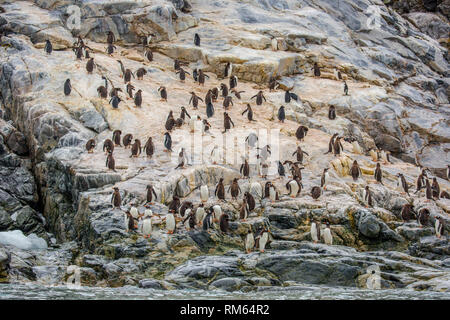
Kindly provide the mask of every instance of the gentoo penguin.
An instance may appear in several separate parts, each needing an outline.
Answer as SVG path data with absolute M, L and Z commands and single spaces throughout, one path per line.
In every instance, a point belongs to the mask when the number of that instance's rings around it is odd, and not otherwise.
M 194 93 L 196 92 L 190 92 L 191 96 L 190 101 L 189 99 L 189 103 L 190 105 L 192 101 L 193 108 L 196 109 L 198 108 L 198 103 L 200 99 L 203 103 L 203 99 L 202 99 L 198 96 Z
M 335 107 L 334 105 L 330 105 L 328 113 L 328 117 L 331 121 L 332 120 L 336 119 L 336 112 Z
M 311 196 L 314 200 L 318 200 L 322 193 L 322 189 L 320 187 L 316 186 L 314 186 L 311 190 Z
M 329 168 L 325 168 L 324 167 L 323 172 L 321 176 L 321 188 L 324 188 L 322 189 L 326 190 L 326 186 L 329 180 L 329 174 L 328 172 Z
M 255 200 L 253 196 L 250 192 L 245 192 L 244 194 L 244 198 L 246 199 L 248 207 L 249 212 L 253 211 L 255 208 L 256 204 Z M 256 188 L 254 186 L 253 191 L 257 193 L 259 196 L 259 190 L 255 190 L 259 187 L 257 185 Z
M 199 226 L 201 226 L 206 215 L 206 214 L 203 202 L 198 207 L 195 214 L 196 221 Z
M 197 32 L 196 34 L 195 32 L 194 38 L 194 42 L 195 46 L 200 46 L 200 37 Z
M 209 76 L 204 73 L 202 69 L 199 69 L 198 72 L 198 81 L 201 86 L 204 86 L 205 80 L 205 78 L 208 78 L 209 80 Z
M 113 191 L 114 189 L 111 199 L 111 203 L 114 209 L 115 208 L 119 208 L 120 210 L 121 202 L 121 196 L 118 187 L 113 187 Z
M 177 213 L 179 209 L 181 204 L 180 201 L 179 197 L 175 196 L 173 196 L 173 198 L 169 205 L 168 210 L 168 211 L 173 213 Z
M 412 204 L 406 203 L 408 204 L 403 205 L 401 212 L 401 216 L 403 220 L 407 222 L 407 221 L 415 219 L 416 215 L 414 211 L 414 207 Z
M 117 96 L 116 95 L 112 96 L 109 102 L 112 106 L 115 110 L 116 109 L 119 107 L 119 103 L 123 100 Z
M 296 160 L 301 164 L 302 164 L 304 156 L 304 154 L 308 155 L 308 156 L 310 155 L 306 152 L 302 150 L 301 146 L 297 146 L 297 147 L 296 151 L 292 154 L 292 156 L 296 155 Z
M 435 219 L 435 233 L 437 238 L 441 238 L 444 234 L 445 227 L 445 223 L 444 219 L 440 216 Z
M 288 195 L 293 198 L 297 197 L 300 193 L 303 186 L 301 180 L 297 178 L 299 177 L 294 177 L 294 179 L 290 180 L 286 185 L 286 187 L 288 191 Z
M 142 91 L 140 88 L 136 93 L 134 97 L 134 99 L 135 107 L 141 107 L 142 105 Z
M 172 140 L 170 135 L 169 132 L 167 132 L 163 135 L 165 136 L 164 145 L 166 149 L 166 150 L 163 151 L 165 152 L 170 152 L 174 151 L 172 149 Z
M 183 148 L 182 147 L 180 153 L 179 151 L 178 160 L 178 164 L 176 168 L 175 169 L 181 168 L 182 169 L 186 168 L 184 167 L 186 163 L 187 158 L 185 154 L 185 149 Z
M 243 164 L 241 164 L 239 173 L 240 172 L 244 178 L 249 178 L 249 170 L 250 172 L 249 165 L 247 159 L 245 159 Z
M 181 217 L 184 217 L 187 210 L 193 208 L 193 203 L 190 201 L 183 201 L 183 202 L 179 208 L 179 213 Z
M 66 79 L 65 83 L 64 84 L 64 92 L 65 96 L 66 96 L 70 95 L 72 87 L 71 84 L 70 79 Z
M 211 161 L 213 164 L 217 164 L 219 163 L 221 158 L 220 155 L 220 151 L 217 145 L 214 145 L 213 149 L 212 150 L 210 155 L 211 159 Z
M 267 101 L 263 94 L 263 91 L 259 91 L 257 94 L 250 98 L 252 99 L 256 97 L 256 104 L 258 105 L 262 105 L 263 101 L 263 98 L 265 102 Z
M 213 227 L 213 212 L 214 212 L 212 207 L 210 207 L 204 219 L 203 220 L 202 225 L 202 229 L 209 232 L 208 230 Z
M 362 173 L 360 168 L 356 160 L 354 160 L 353 164 L 350 170 L 350 173 L 353 179 L 353 181 L 357 181 L 361 176 L 362 179 Z
M 184 220 L 183 219 L 183 223 L 185 226 L 187 231 L 195 229 L 196 223 L 196 216 L 194 212 L 193 212 L 191 208 L 188 208 L 186 211 L 185 216 L 186 216 Z
M 123 91 L 122 90 L 121 88 L 117 88 L 113 87 L 110 91 L 110 96 L 112 99 L 115 95 L 116 96 L 118 97 L 118 93 Z
M 333 152 L 334 146 L 334 141 L 335 139 L 338 135 L 338 133 L 335 133 L 330 139 L 329 143 L 328 147 L 329 145 L 328 151 L 324 154 L 327 154 Z
M 440 195 L 440 198 L 449 199 L 450 199 L 450 195 L 447 191 L 443 190 Z
M 108 44 L 107 48 L 106 49 L 106 53 L 111 56 L 112 56 L 112 53 L 113 55 L 115 49 L 117 49 L 117 47 L 112 44 Z
M 285 177 L 285 169 L 282 163 L 280 162 L 282 161 L 278 161 L 278 173 L 280 177 Z
M 113 171 L 116 172 L 115 169 L 115 161 L 113 157 L 112 152 L 111 152 L 109 153 L 108 153 L 106 161 L 106 166 L 108 169 Z
M 249 229 L 247 235 L 246 234 L 245 245 L 245 249 L 247 254 L 251 253 L 251 252 L 254 247 L 255 243 L 254 236 L 251 229 Z
M 316 77 L 320 77 L 321 73 L 320 68 L 316 62 L 315 61 L 313 68 L 312 68 L 314 71 L 314 76 Z
M 333 151 L 335 156 L 337 156 L 341 154 L 341 151 L 343 151 L 343 147 L 341 142 L 341 138 L 343 137 L 337 136 L 334 141 L 333 146 Z
M 92 74 L 93 70 L 95 67 L 94 58 L 90 58 L 87 63 L 86 65 L 86 69 L 88 73 L 88 74 Z
M 335 67 L 333 70 L 333 75 L 334 73 L 335 80 L 341 80 L 339 78 L 338 71 Z
M 146 199 L 148 204 L 153 204 L 153 194 L 154 196 L 154 200 L 158 199 L 157 198 L 157 195 L 155 191 L 153 186 L 150 184 L 148 184 L 146 188 L 147 192 Z
M 211 118 L 214 114 L 215 110 L 214 112 L 214 107 L 212 103 L 210 102 L 209 102 L 206 107 L 206 113 L 208 118 Z
M 141 67 L 142 68 L 139 68 L 136 72 L 136 76 L 138 80 L 143 80 L 143 76 L 147 74 L 147 73 L 146 69 Z
M 389 151 L 381 150 L 380 154 L 384 164 L 386 164 L 390 163 L 389 155 L 390 153 Z
M 310 229 L 310 233 L 312 241 L 315 243 L 319 242 L 321 238 L 320 226 L 320 222 L 312 221 Z
M 267 226 L 263 226 L 259 233 L 256 237 L 255 245 L 259 250 L 262 254 L 265 250 L 265 247 L 269 239 L 269 230 L 265 227 Z
M 125 149 L 127 149 L 129 145 L 130 146 L 133 139 L 133 135 L 131 134 L 126 134 L 123 138 L 123 142 L 122 140 Z
M 351 143 L 352 145 L 352 152 L 356 154 L 363 154 L 362 150 L 355 138 Z
M 231 90 L 237 87 L 238 81 L 238 80 L 237 76 L 234 75 L 230 77 L 229 82 L 229 86 L 230 90 Z
M 434 178 L 433 176 L 433 180 L 431 188 L 432 190 L 432 194 L 433 198 L 439 199 L 440 189 L 440 187 L 435 176 Z
M 228 88 L 226 84 L 222 83 L 220 85 L 221 94 L 223 98 L 227 97 L 228 95 Z
M 401 186 L 404 191 L 403 193 L 409 194 L 407 195 L 410 196 L 410 195 L 408 191 L 409 187 L 403 174 L 402 173 L 398 173 L 397 176 L 398 177 L 397 186 Z
M 229 107 L 231 103 L 232 107 L 234 105 L 232 99 L 232 97 L 231 96 L 227 96 L 227 98 L 226 96 L 223 102 L 223 106 L 226 111 Z
M 160 92 L 161 100 L 162 101 L 166 101 L 167 103 L 167 91 L 165 87 L 164 86 L 160 86 L 158 89 L 158 92 Z
M 135 76 L 133 72 L 129 69 L 126 69 L 124 73 L 124 83 L 129 83 L 131 81 L 131 77 L 135 78 Z
M 347 84 L 345 80 L 344 81 L 344 93 L 347 97 L 348 93 L 348 91 L 349 89 Z
M 306 127 L 302 125 L 300 125 L 296 131 L 296 137 L 299 141 L 303 141 L 303 140 L 306 136 L 309 129 Z
M 206 105 L 212 102 L 213 101 L 213 97 L 211 96 L 213 96 L 212 91 L 210 88 L 207 92 L 206 96 L 205 94 L 205 99 L 204 101 Z M 215 89 L 217 89 L 216 87 Z M 192 92 L 191 93 L 192 95 Z
M 218 205 L 214 205 L 212 208 L 214 213 L 213 217 L 213 221 L 216 222 L 218 222 L 220 217 L 221 217 L 222 213 L 222 208 Z
M 363 193 L 363 199 L 366 204 L 366 208 L 369 207 L 373 207 L 373 202 L 371 192 L 369 188 L 369 186 L 366 186 Z
M 284 106 L 280 106 L 279 110 L 278 111 L 277 116 L 278 120 L 282 123 L 284 123 L 285 119 L 286 119 L 285 108 Z
M 269 79 L 269 85 L 268 83 L 269 90 L 271 93 L 274 89 L 275 91 L 275 88 L 278 82 L 277 82 L 276 78 L 275 78 L 271 76 Z
M 293 89 L 293 87 L 292 87 L 290 88 L 289 89 L 285 91 L 285 103 L 290 103 L 291 99 L 296 100 L 294 101 L 298 101 L 298 96 L 295 94 L 289 91 Z
M 179 78 L 181 82 L 184 82 L 186 78 L 186 74 L 190 75 L 190 73 L 186 71 L 182 68 L 180 67 L 178 71 L 177 70 L 176 74 L 179 74 Z
M 105 99 L 107 98 L 108 90 L 108 82 L 106 77 L 104 76 L 102 76 L 102 78 L 105 82 L 105 84 L 104 86 L 102 85 L 97 88 L 97 92 L 100 98 Z
M 112 31 L 108 31 L 107 36 L 107 42 L 108 44 L 112 44 L 114 43 L 116 39 L 115 35 Z
M 89 152 L 87 153 L 93 153 L 96 145 L 95 139 L 89 139 L 86 144 L 86 146 L 85 146 L 87 151 Z
M 249 192 L 250 194 L 254 194 L 255 195 L 260 199 L 264 198 L 263 197 L 263 192 L 262 187 L 260 183 L 256 181 L 254 181 L 250 183 Z
M 221 133 L 225 133 L 226 131 L 231 129 L 231 125 L 235 126 L 233 121 L 231 119 L 227 112 L 224 112 L 224 131 Z
M 333 239 L 331 231 L 329 222 L 326 222 L 326 226 L 323 233 L 323 237 L 325 244 L 330 245 L 334 244 L 333 243 Z
M 224 70 L 224 74 L 223 78 L 228 78 L 226 77 L 231 76 L 232 70 L 232 64 L 231 62 L 227 62 Z
M 170 132 L 171 131 L 172 131 L 175 125 L 175 120 L 173 115 L 173 111 L 170 111 L 165 123 L 165 129 Z
M 209 129 L 211 128 L 211 124 L 206 120 L 208 119 L 203 119 L 202 124 L 202 135 L 207 134 L 205 133 L 210 133 Z
M 219 223 L 219 227 L 221 231 L 221 232 L 226 233 L 230 232 L 229 231 L 229 216 L 227 214 L 223 214 L 220 216 Z
M 380 163 L 377 163 L 376 168 L 374 173 L 374 177 L 377 182 L 382 184 L 383 186 L 382 179 L 382 172 Z
M 215 197 L 216 195 L 219 200 L 225 200 L 225 189 L 223 183 L 223 178 L 220 178 L 218 183 L 215 189 Z
M 53 49 L 52 42 L 51 44 L 50 39 L 49 41 L 47 38 L 46 43 L 44 47 L 44 51 L 49 55 L 52 53 Z
M 269 198 L 271 201 L 273 203 L 278 200 L 279 200 L 279 196 L 278 192 L 275 187 L 270 181 L 269 183 Z
M 209 193 L 208 186 L 206 184 L 202 184 L 200 188 L 200 198 L 202 202 L 207 202 L 209 198 Z
M 426 199 L 428 199 L 424 201 L 428 202 L 433 199 L 433 195 L 430 183 L 428 178 L 425 179 L 426 185 Z
M 230 192 L 232 199 L 236 200 L 240 192 L 241 193 L 242 193 L 238 183 L 238 179 L 236 178 L 234 178 L 231 185 L 230 186 L 228 190 Z
M 251 107 L 250 104 L 247 104 L 247 107 L 242 113 L 243 116 L 247 111 L 247 117 L 249 122 L 253 121 L 257 121 L 253 119 L 253 112 Z
M 423 187 L 424 189 L 425 182 L 425 178 L 428 178 L 426 171 L 426 169 L 422 169 L 420 174 L 417 179 L 416 186 L 417 187 L 416 190 L 415 194 L 419 192 Z
M 152 211 L 148 209 L 146 209 L 144 213 L 143 219 L 142 230 L 142 231 L 144 238 L 150 238 L 152 231 Z
M 249 213 L 247 201 L 244 197 L 239 213 L 239 219 L 242 221 L 246 221 L 247 218 Z
M 419 210 L 417 219 L 419 224 L 421 227 L 425 226 L 425 227 L 427 226 L 429 222 L 430 212 L 427 208 L 423 208 Z
M 146 156 L 149 158 L 151 158 L 153 156 L 154 150 L 154 144 L 152 140 L 152 137 L 149 137 L 145 145 L 144 146 L 143 150 L 146 152 Z
M 114 144 L 110 139 L 106 139 L 104 142 L 103 147 L 103 152 L 107 153 L 105 154 L 112 153 L 114 150 Z
M 371 157 L 373 162 L 377 162 L 379 160 L 378 157 L 378 153 L 374 151 L 376 150 L 371 149 L 369 150 L 369 154 Z
M 144 55 L 150 63 L 151 62 L 153 61 L 153 51 L 152 53 L 151 49 L 147 48 L 144 53 Z
M 134 231 L 136 229 L 136 225 L 134 219 L 131 214 L 130 211 L 127 210 L 125 213 L 125 220 L 124 220 L 126 228 L 126 232 Z
M 119 76 L 122 77 L 124 77 L 125 73 L 125 68 L 122 62 L 120 61 L 122 60 L 116 60 L 119 64 L 119 74 L 120 72 Z
M 165 219 L 166 223 L 166 227 L 168 235 L 169 234 L 173 234 L 176 230 L 176 221 L 174 215 L 174 214 L 169 211 L 166 215 Z

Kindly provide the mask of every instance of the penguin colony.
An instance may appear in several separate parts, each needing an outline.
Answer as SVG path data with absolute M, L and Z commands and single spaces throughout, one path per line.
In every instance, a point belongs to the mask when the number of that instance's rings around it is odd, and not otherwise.
M 146 187 L 146 200 L 144 212 L 139 212 L 135 204 L 124 213 L 126 232 L 139 232 L 146 238 L 150 238 L 155 224 L 160 225 L 164 224 L 168 234 L 173 234 L 183 225 L 187 231 L 196 229 L 208 232 L 212 229 L 216 229 L 223 233 L 231 233 L 229 221 L 235 220 L 232 214 L 223 212 L 220 203 L 225 201 L 228 193 L 232 201 L 239 202 L 237 198 L 242 197 L 237 220 L 245 221 L 255 209 L 256 203 L 254 195 L 260 200 L 267 198 L 273 203 L 287 196 L 294 198 L 305 192 L 302 180 L 303 163 L 308 154 L 300 145 L 308 134 L 309 127 L 300 125 L 294 134 L 298 141 L 291 158 L 278 162 L 278 179 L 286 180 L 286 194 L 277 189 L 272 181 L 267 181 L 268 159 L 271 153 L 270 146 L 258 148 L 257 161 L 258 176 L 265 180 L 264 191 L 259 182 L 250 182 L 250 192 L 242 192 L 236 177 L 226 189 L 222 177 L 215 186 L 213 198 L 217 200 L 217 204 L 205 206 L 210 197 L 210 191 L 206 183 L 200 186 L 200 203 L 196 204 L 189 201 L 182 201 L 175 195 L 169 204 L 168 212 L 164 217 L 152 212 L 151 207 L 158 198 L 158 193 L 150 182 Z M 210 88 L 203 100 L 193 91 L 185 93 L 190 98 L 187 104 L 197 111 L 200 105 L 205 103 L 207 119 L 215 116 L 214 103 L 218 101 L 219 97 L 223 99 L 223 135 L 235 125 L 227 111 L 234 106 L 232 93 L 236 99 L 241 100 L 243 91 L 238 90 L 238 78 L 233 73 L 232 62 L 226 62 L 223 73 L 223 79 L 229 79 L 229 84 L 221 83 L 219 88 Z M 143 66 L 134 72 L 117 59 L 120 76 L 124 81 L 124 91 L 112 83 L 105 74 L 101 74 L 104 85 L 97 87 L 98 97 L 108 100 L 112 109 L 118 109 L 124 98 L 119 96 L 121 92 L 126 93 L 125 99 L 133 100 L 135 108 L 141 108 L 144 101 L 143 90 L 135 87 L 148 73 Z M 124 133 L 118 129 L 113 131 L 112 137 L 103 141 L 102 149 L 105 154 L 105 165 L 109 171 L 117 171 L 113 152 L 117 148 L 130 149 L 130 158 L 145 156 L 151 159 L 156 151 L 152 136 L 146 139 L 145 144 L 131 133 Z M 426 202 L 449 197 L 448 191 L 441 191 L 436 177 L 429 181 L 431 172 L 425 168 L 421 168 L 421 172 L 417 180 L 415 193 L 411 195 L 410 186 L 402 173 L 398 173 L 398 186 L 402 192 L 411 198 L 425 190 Z M 192 133 L 195 121 L 202 123 L 202 132 L 206 133 L 211 126 L 208 120 L 197 116 L 192 118 L 185 107 L 181 107 L 180 115 L 177 119 L 171 110 L 164 126 L 164 152 L 173 152 L 171 132 L 185 124 L 188 117 Z M 248 254 L 255 249 L 263 253 L 271 237 L 268 225 L 262 225 L 254 235 L 251 228 L 243 240 L 243 246 Z M 310 238 L 315 243 L 322 241 L 328 245 L 333 245 L 333 234 L 329 221 L 319 221 L 311 218 Z M 340 157 L 344 152 L 342 140 L 352 144 L 352 152 L 356 154 L 364 154 L 357 141 L 351 137 L 345 137 L 335 133 L 331 138 L 325 155 L 330 153 L 335 157 Z M 82 38 L 79 37 L 73 48 L 76 60 L 86 60 L 86 73 L 90 74 L 99 69 L 92 54 L 93 50 L 87 46 Z M 369 155 L 376 164 L 374 175 L 374 182 L 383 185 L 383 165 L 390 165 L 389 152 L 378 149 L 369 151 Z M 429 225 L 430 210 L 423 208 L 416 212 L 413 205 L 409 203 L 402 206 L 401 217 L 405 222 L 416 218 L 421 226 Z M 326 167 L 320 175 L 320 182 L 309 190 L 310 198 L 316 201 L 325 196 L 325 192 L 330 184 L 330 168 Z M 187 71 L 188 63 L 174 59 L 174 73 L 183 84 L 191 73 Z M 367 184 L 362 190 L 362 196 L 359 200 L 367 207 L 372 207 L 377 204 Z M 106 34 L 107 47 L 105 52 L 112 57 L 118 48 L 113 44 L 117 41 L 115 34 L 111 31 Z M 355 159 L 348 173 L 356 183 L 365 177 L 358 163 Z M 246 108 L 240 113 L 251 122 L 258 122 L 258 111 L 246 102 Z M 191 76 L 199 86 L 204 86 L 209 77 L 202 69 L 194 69 Z M 114 209 L 122 209 L 122 196 L 118 187 L 114 187 L 111 198 L 111 204 Z M 152 62 L 154 58 L 148 38 L 156 35 L 152 34 L 148 37 L 143 37 L 143 55 L 148 62 Z M 184 169 L 190 162 L 183 147 L 179 153 L 177 169 Z M 437 238 L 444 235 L 445 221 L 439 216 L 434 225 Z M 243 179 L 250 179 L 250 166 L 246 158 L 241 165 L 239 171 Z M 161 85 L 157 90 L 162 102 L 167 102 L 170 97 L 170 88 Z M 293 100 L 297 101 L 301 98 L 292 91 L 293 87 L 285 90 L 284 103 L 288 104 Z M 263 90 L 259 90 L 249 101 L 255 100 L 256 106 L 260 106 L 267 101 Z M 286 107 L 281 105 L 275 115 L 280 123 L 286 123 Z M 94 153 L 97 146 L 96 138 L 88 140 L 85 146 L 87 153 Z M 73 85 L 70 78 L 64 82 L 63 91 L 65 96 L 71 96 Z M 270 77 L 268 86 L 269 92 L 279 89 L 278 77 Z M 220 162 L 219 151 L 215 146 L 211 152 L 212 163 L 216 164 Z M 328 117 L 331 121 L 336 119 L 338 111 L 332 104 L 328 111 Z M 52 43 L 47 39 L 44 50 L 47 55 L 51 55 L 53 51 Z M 253 148 L 258 138 L 247 136 L 244 141 Z M 315 62 L 312 68 L 315 77 L 321 77 L 320 67 Z M 196 33 L 194 39 L 194 46 L 201 46 L 200 35 Z M 344 79 L 344 95 L 349 95 L 349 87 Z M 336 79 L 342 80 L 342 74 L 336 72 Z M 447 179 L 450 179 L 450 165 L 447 170 Z

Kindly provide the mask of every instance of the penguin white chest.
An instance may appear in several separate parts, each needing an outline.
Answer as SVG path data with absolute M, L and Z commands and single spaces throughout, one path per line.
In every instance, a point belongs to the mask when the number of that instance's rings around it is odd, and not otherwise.
M 259 247 L 260 251 L 264 251 L 268 240 L 268 236 L 269 236 L 268 232 L 264 232 L 261 236 L 259 240 Z
M 198 223 L 202 222 L 205 217 L 205 211 L 203 207 L 199 207 L 196 212 L 196 219 L 197 223 Z
M 173 214 L 172 213 L 168 213 L 166 219 L 166 229 L 169 231 L 174 231 L 175 229 L 175 219 Z
M 200 189 L 200 197 L 202 202 L 204 202 L 208 201 L 209 196 L 209 192 L 208 187 L 207 185 L 202 185 Z
M 216 206 L 213 206 L 214 215 L 214 219 L 219 220 L 219 219 L 222 214 L 222 210 L 220 206 L 218 205 L 214 205 Z
M 313 241 L 318 241 L 318 237 L 316 224 L 314 222 L 311 224 L 311 228 L 310 231 L 311 237 Z
M 352 143 L 353 153 L 358 154 L 362 154 L 362 151 L 357 141 L 353 141 Z
M 252 233 L 248 233 L 245 242 L 245 247 L 247 251 L 249 251 L 253 248 L 255 243 L 253 234 Z
M 293 180 L 289 183 L 290 189 L 290 196 L 292 197 L 296 197 L 299 189 L 298 183 L 294 180 Z
M 142 231 L 143 235 L 147 236 L 151 235 L 152 229 L 152 225 L 151 218 L 147 218 L 146 220 L 145 218 L 142 224 Z
M 271 201 L 276 201 L 276 191 L 274 187 L 270 187 L 269 190 L 269 196 Z
M 327 245 L 332 245 L 333 241 L 333 240 L 330 228 L 325 228 L 323 238 L 324 236 L 324 240 Z

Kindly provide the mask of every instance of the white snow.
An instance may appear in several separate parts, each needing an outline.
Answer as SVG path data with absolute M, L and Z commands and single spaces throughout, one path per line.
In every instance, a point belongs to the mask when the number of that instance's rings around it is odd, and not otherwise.
M 21 230 L 16 230 L 12 231 L 0 232 L 0 244 L 7 245 L 11 245 L 24 250 L 43 249 L 47 249 L 47 244 L 45 240 L 39 237 L 33 233 L 28 236 L 28 237 L 23 234 Z

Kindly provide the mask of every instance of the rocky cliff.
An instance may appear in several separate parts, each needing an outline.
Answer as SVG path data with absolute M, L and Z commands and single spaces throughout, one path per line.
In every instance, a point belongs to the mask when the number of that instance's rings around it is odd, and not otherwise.
M 429 168 L 443 190 L 450 190 L 447 175 L 450 139 L 449 120 L 448 10 L 445 0 L 429 11 L 424 2 L 420 8 L 428 12 L 401 11 L 404 6 L 373 0 L 272 1 L 268 0 L 228 1 L 76 1 L 38 0 L 34 1 L 1 1 L 0 27 L 2 31 L 0 87 L 2 95 L 2 119 L 0 123 L 0 231 L 20 229 L 27 235 L 34 233 L 47 240 L 51 248 L 44 252 L 20 250 L 10 246 L 0 246 L 0 281 L 32 280 L 55 283 L 64 282 L 78 266 L 83 284 L 117 286 L 129 284 L 155 288 L 223 288 L 229 290 L 254 290 L 264 286 L 297 286 L 305 283 L 365 287 L 368 266 L 380 266 L 383 288 L 407 288 L 449 291 L 449 240 L 434 237 L 435 218 L 442 217 L 449 232 L 450 199 L 426 200 L 424 192 L 403 194 L 397 184 L 397 174 L 401 172 L 412 186 L 420 173 L 418 166 Z M 234 97 L 229 113 L 236 126 L 224 137 L 243 130 L 280 129 L 279 144 L 272 143 L 272 159 L 294 160 L 292 154 L 298 143 L 294 133 L 300 124 L 310 129 L 301 146 L 306 151 L 301 194 L 293 199 L 286 195 L 288 177 L 280 178 L 276 172 L 268 177 L 280 192 L 280 200 L 274 203 L 256 196 L 256 207 L 246 222 L 239 219 L 240 200 L 232 200 L 229 194 L 220 204 L 212 191 L 221 177 L 227 188 L 234 178 L 241 178 L 239 171 L 245 153 L 238 149 L 234 159 L 212 165 L 209 155 L 223 129 L 222 98 L 213 104 L 217 113 L 209 119 L 212 135 L 192 134 L 187 123 L 173 131 L 173 157 L 163 152 L 164 126 L 169 110 L 177 117 L 183 105 L 191 115 L 206 118 L 204 102 L 195 111 L 189 103 L 191 90 L 203 99 L 209 89 L 229 81 L 222 76 L 227 62 L 232 62 L 242 99 Z M 199 186 L 207 184 L 211 193 L 206 207 L 218 203 L 231 218 L 230 232 L 190 230 L 180 223 L 174 236 L 155 225 L 151 239 L 125 229 L 124 211 L 135 205 L 143 213 L 148 183 L 154 185 L 158 200 L 149 209 L 164 217 L 174 196 L 199 204 Z M 132 158 L 130 149 L 115 147 L 116 172 L 107 169 L 102 144 L 116 129 L 145 141 L 152 136 L 156 149 L 153 158 Z M 255 232 L 263 225 L 269 225 L 272 238 L 266 253 L 243 254 L 243 239 L 250 228 Z M 134 72 L 142 66 L 147 72 L 143 79 L 132 78 L 132 84 L 143 92 L 143 107 L 137 109 L 127 96 L 117 59 Z M 205 161 L 175 170 L 178 151 L 200 138 Z M 334 245 L 311 244 L 310 225 L 313 219 L 330 222 Z M 431 213 L 429 224 L 421 228 L 416 221 L 403 222 L 400 212 L 405 203 L 412 203 L 417 211 L 427 207 Z M 97 88 L 104 83 L 102 75 L 122 91 L 118 110 L 97 95 Z M 333 133 L 355 139 L 363 151 L 357 153 L 350 143 L 343 141 L 344 153 L 337 157 L 325 153 Z M 373 176 L 376 163 L 367 152 L 375 147 L 391 152 L 391 163 L 382 162 L 383 185 L 374 182 Z M 97 66 L 92 75 L 86 72 L 87 59 L 77 60 L 72 49 L 79 35 L 84 39 Z M 320 175 L 324 167 L 330 167 L 329 185 L 317 202 L 310 197 L 311 188 L 320 184 Z M 250 183 L 266 183 L 251 166 L 251 178 L 238 180 L 242 192 L 250 191 Z M 174 69 L 174 58 L 185 62 L 190 75 L 181 83 Z M 120 188 L 123 210 L 111 209 L 112 186 Z M 204 87 L 192 80 L 192 70 L 201 68 L 208 76 Z M 354 159 L 360 164 L 363 176 L 355 182 L 348 173 Z M 151 35 L 152 62 L 145 57 L 141 38 Z M 108 31 L 115 33 L 115 51 L 111 56 L 105 52 Z M 362 192 L 367 184 L 372 191 L 374 206 L 366 208 Z M 256 121 L 250 122 L 242 115 L 247 103 L 251 103 Z M 257 107 L 251 97 L 262 89 L 267 100 Z M 85 151 L 86 140 L 93 138 L 98 143 L 93 154 Z M 283 124 L 277 121 L 277 109 L 284 104 L 287 119 Z M 168 89 L 168 102 L 161 101 L 158 90 L 161 85 Z M 284 103 L 285 90 L 290 89 L 299 99 Z M 267 85 L 270 78 L 278 78 L 279 88 L 270 92 Z M 43 51 L 46 39 L 52 42 L 54 50 L 49 56 Z M 330 104 L 336 107 L 337 118 L 331 121 L 327 116 Z M 72 93 L 64 96 L 64 80 L 71 79 Z M 201 46 L 193 45 L 194 33 L 201 35 Z M 322 74 L 315 77 L 312 70 L 316 62 Z M 344 95 L 343 79 L 349 87 L 349 95 Z M 239 136 L 236 143 L 243 143 L 246 136 Z M 201 156 L 192 150 L 192 158 Z M 427 21 L 437 22 L 433 28 Z

